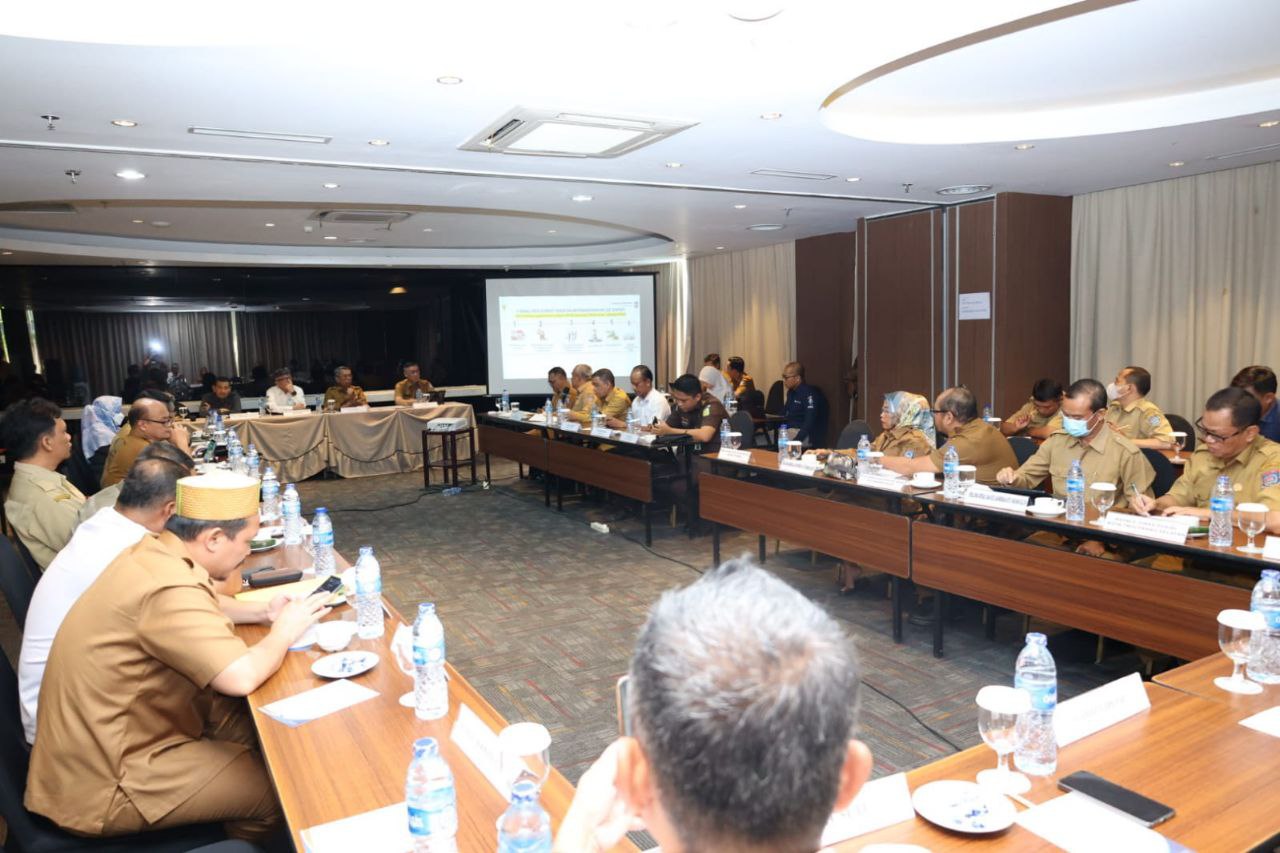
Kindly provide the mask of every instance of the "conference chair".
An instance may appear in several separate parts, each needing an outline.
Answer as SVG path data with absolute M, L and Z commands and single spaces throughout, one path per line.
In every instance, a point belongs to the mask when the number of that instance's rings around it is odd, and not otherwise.
M 28 570 L 31 576 L 37 580 L 42 576 L 43 570 L 35 560 L 28 547 L 15 535 L 10 541 L 17 550 Z
M 785 403 L 785 399 L 784 384 L 782 380 L 777 380 L 771 385 L 765 402 L 764 409 L 766 414 L 778 415 L 782 413 Z
M 5 537 L 0 537 L 0 589 L 20 629 L 25 628 L 25 620 L 37 581 L 37 576 L 33 575 L 11 541 Z
M 1142 452 L 1154 470 L 1155 477 L 1152 483 L 1152 491 L 1156 498 L 1161 497 L 1169 491 L 1177 477 L 1177 473 L 1171 461 L 1159 451 L 1151 448 L 1142 448 Z
M 852 421 L 842 429 L 834 446 L 838 450 L 856 448 L 864 434 L 870 440 L 872 436 L 872 431 L 868 423 L 864 420 L 859 419 Z
M 731 430 L 740 434 L 741 438 L 741 446 L 748 449 L 754 446 L 755 423 L 749 413 L 741 409 L 731 415 L 728 422 Z
M 1184 417 L 1174 414 L 1166 414 L 1166 418 L 1175 431 L 1184 432 L 1186 435 L 1185 444 L 1181 452 L 1189 454 L 1194 451 L 1196 444 L 1196 432 L 1193 426 Z
M 74 851 L 92 851 L 104 853 L 189 853 L 228 841 L 220 824 L 204 824 L 159 831 L 99 839 L 82 838 L 66 832 L 44 817 L 28 811 L 23 804 L 29 764 L 29 753 L 21 721 L 17 677 L 6 656 L 0 656 L 0 808 L 7 830 L 3 849 L 12 853 L 70 853 Z M 224 848 L 213 846 L 212 850 L 230 853 L 254 850 L 253 846 Z
M 78 435 L 73 435 L 71 454 L 63 465 L 63 472 L 70 482 L 87 497 L 91 496 L 100 490 L 101 471 L 95 479 L 90 463 L 83 454 L 83 446 Z
M 1029 437 L 1025 436 L 1015 436 L 1007 438 L 1013 450 L 1019 466 L 1025 463 L 1030 457 L 1034 455 L 1038 447 L 1035 441 Z

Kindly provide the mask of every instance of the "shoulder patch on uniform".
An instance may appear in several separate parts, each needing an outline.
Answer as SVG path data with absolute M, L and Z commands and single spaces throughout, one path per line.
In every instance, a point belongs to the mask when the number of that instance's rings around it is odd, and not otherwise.
M 910 459 L 914 458 L 914 451 L 909 449 L 903 453 L 904 458 Z
M 1280 469 L 1273 469 L 1268 471 L 1264 471 L 1261 476 L 1261 483 L 1263 488 L 1268 488 L 1280 485 Z
M 708 405 L 704 407 L 702 413 L 702 417 L 706 417 L 710 415 L 710 406 Z
M 1148 421 L 1149 425 L 1153 426 L 1157 426 L 1160 422 L 1161 419 L 1159 415 L 1154 415 L 1150 417 L 1149 416 Z

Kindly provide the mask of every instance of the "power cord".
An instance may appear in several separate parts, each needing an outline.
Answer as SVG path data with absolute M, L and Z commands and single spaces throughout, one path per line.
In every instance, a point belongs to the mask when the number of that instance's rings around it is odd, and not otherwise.
M 928 732 L 951 748 L 955 752 L 962 752 L 963 748 L 921 719 L 911 708 L 888 693 L 870 682 L 864 676 L 861 682 L 863 686 L 867 687 L 893 704 L 903 709 L 917 723 Z

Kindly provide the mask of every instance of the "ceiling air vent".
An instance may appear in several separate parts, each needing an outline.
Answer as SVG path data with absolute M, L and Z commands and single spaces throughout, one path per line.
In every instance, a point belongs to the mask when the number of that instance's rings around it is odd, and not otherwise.
M 32 213 L 55 214 L 74 214 L 78 212 L 72 204 L 57 202 L 16 202 L 14 203 L 0 204 L 0 213 Z
M 516 107 L 459 146 L 461 150 L 536 156 L 585 158 L 612 158 L 628 153 L 673 135 L 696 124 L 665 119 L 609 116 L 533 109 Z
M 759 169 L 753 171 L 751 174 L 763 176 L 796 179 L 819 181 L 829 180 L 835 177 L 835 175 L 828 174 L 769 169 Z
M 1215 161 L 1227 159 L 1272 151 L 1280 148 L 1280 143 L 1273 143 L 1237 151 L 1208 156 L 1205 159 L 1209 161 Z
M 387 227 L 402 222 L 410 217 L 411 213 L 407 211 L 391 211 L 342 209 L 321 211 L 314 214 L 312 218 L 327 224 L 362 225 L 381 227 Z

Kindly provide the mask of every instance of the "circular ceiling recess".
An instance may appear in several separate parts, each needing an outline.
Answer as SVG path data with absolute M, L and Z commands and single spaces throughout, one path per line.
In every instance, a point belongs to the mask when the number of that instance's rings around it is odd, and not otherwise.
M 820 113 L 827 126 L 845 135 L 882 142 L 940 145 L 1064 138 L 1130 132 L 1215 120 L 1275 109 L 1280 77 L 1274 35 L 1280 31 L 1280 3 L 1259 3 L 1254 0 L 1164 0 L 1155 7 L 1145 3 L 1118 3 L 1068 16 L 1040 15 L 948 42 L 882 65 L 851 80 L 828 96 Z

